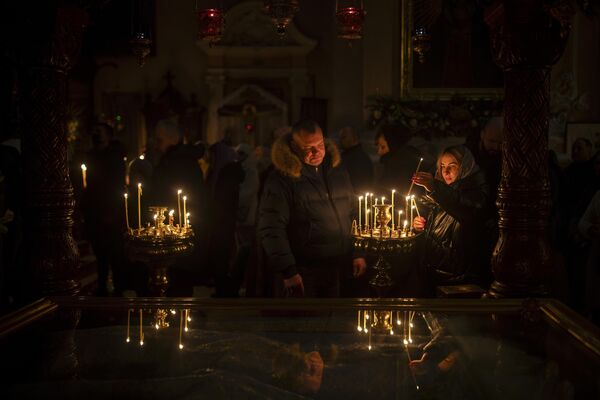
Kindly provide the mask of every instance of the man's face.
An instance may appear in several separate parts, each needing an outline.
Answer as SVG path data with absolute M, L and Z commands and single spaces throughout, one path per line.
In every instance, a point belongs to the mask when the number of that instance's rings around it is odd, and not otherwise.
M 582 140 L 576 140 L 573 144 L 571 157 L 574 162 L 583 162 L 588 161 L 591 157 L 591 148 Z
M 154 145 L 161 155 L 162 154 L 166 153 L 167 149 L 178 143 L 173 143 L 173 140 L 170 140 L 168 133 L 162 128 L 157 128 L 155 136 L 155 141 Z
M 481 137 L 481 143 L 483 148 L 489 155 L 496 156 L 500 155 L 501 150 L 502 146 L 502 137 L 500 133 L 500 135 L 483 131 Z
M 383 135 L 382 135 L 378 137 L 377 142 L 377 153 L 380 157 L 386 154 L 390 151 L 388 144 Z
M 300 153 L 300 155 L 304 163 L 308 165 L 317 167 L 321 164 L 326 154 L 323 134 L 321 129 L 317 128 L 314 132 L 301 131 L 293 135 L 293 139 Z
M 110 137 L 108 133 L 104 127 L 100 126 L 95 126 L 92 131 L 92 139 L 94 146 L 95 147 L 100 149 L 104 148 L 108 145 L 110 141 Z

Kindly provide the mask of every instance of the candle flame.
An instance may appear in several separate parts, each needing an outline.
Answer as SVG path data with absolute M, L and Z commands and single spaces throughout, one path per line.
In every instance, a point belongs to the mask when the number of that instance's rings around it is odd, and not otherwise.
M 170 210 L 169 215 L 170 216 L 172 217 L 174 214 L 174 210 Z
M 177 192 L 177 194 L 181 194 L 182 192 L 182 191 L 180 188 Z
M 86 171 L 87 169 L 86 165 L 85 164 L 81 164 L 81 167 L 82 171 Z
M 142 153 L 139 157 L 140 160 L 144 160 L 145 159 L 145 155 L 143 154 Z
M 138 189 L 140 189 L 142 186 L 142 184 L 140 183 L 137 184 Z
M 187 196 L 183 196 L 183 200 L 186 201 L 187 201 Z
M 362 200 L 363 198 L 363 196 L 359 196 L 359 199 Z
M 392 193 L 395 193 L 397 191 L 394 189 L 392 189 Z
M 179 344 L 179 348 L 180 350 L 183 349 L 184 345 L 183 347 L 183 344 Z
M 124 198 L 127 199 L 128 197 L 128 193 L 124 193 Z

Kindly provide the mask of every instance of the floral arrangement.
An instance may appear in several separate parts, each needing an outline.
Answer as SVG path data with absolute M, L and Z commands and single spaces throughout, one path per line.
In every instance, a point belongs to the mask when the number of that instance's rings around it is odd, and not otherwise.
M 481 130 L 482 126 L 492 117 L 502 114 L 503 101 L 499 99 L 484 99 L 468 98 L 457 95 L 448 100 L 439 100 L 398 99 L 390 96 L 370 96 L 367 107 L 371 112 L 368 124 L 374 128 L 384 123 L 397 124 L 406 127 L 416 136 L 423 136 L 426 140 L 434 137 L 467 136 Z

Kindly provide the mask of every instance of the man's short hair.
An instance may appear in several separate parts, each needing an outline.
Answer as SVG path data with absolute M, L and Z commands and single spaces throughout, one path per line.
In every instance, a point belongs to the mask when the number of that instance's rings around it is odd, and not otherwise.
M 181 130 L 176 122 L 170 119 L 164 119 L 157 122 L 156 131 L 161 130 L 166 134 L 169 139 L 169 141 L 173 141 L 178 143 L 182 141 L 183 136 Z
M 340 130 L 340 146 L 342 146 L 342 149 L 348 149 L 355 146 L 360 143 L 360 138 L 354 128 L 348 126 Z
M 410 130 L 406 127 L 398 124 L 386 124 L 381 126 L 376 134 L 375 139 L 378 140 L 380 136 L 385 139 L 391 152 L 395 151 L 399 148 L 404 145 L 410 140 L 411 136 Z
M 293 125 L 291 131 L 293 135 L 299 134 L 299 133 L 303 131 L 308 133 L 312 133 L 316 132 L 317 129 L 321 129 L 317 122 L 313 121 L 315 120 L 306 119 L 298 122 Z
M 97 122 L 93 124 L 92 128 L 99 128 L 104 130 L 109 138 L 113 138 L 114 136 L 114 131 L 113 127 L 108 124 L 104 122 Z
M 504 136 L 504 120 L 502 116 L 496 116 L 489 119 L 485 125 L 481 132 L 481 138 L 485 137 L 489 137 L 491 136 L 496 139 L 502 140 Z

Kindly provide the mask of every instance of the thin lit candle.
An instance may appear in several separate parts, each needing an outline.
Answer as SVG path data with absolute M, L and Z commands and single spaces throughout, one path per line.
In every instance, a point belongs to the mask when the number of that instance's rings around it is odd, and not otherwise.
M 395 189 L 392 190 L 391 202 L 391 206 L 392 224 L 392 229 L 393 231 L 395 227 L 394 220 L 394 201 Z
M 141 203 L 142 189 L 142 185 L 143 184 L 139 183 L 137 185 L 138 191 L 137 189 L 138 199 L 138 229 L 141 230 Z
M 183 213 L 185 217 L 184 226 L 185 227 L 187 227 L 187 215 L 186 206 L 187 196 L 184 195 L 183 198 Z
M 414 175 L 415 175 L 419 172 L 421 164 L 423 160 L 423 158 L 420 158 L 419 162 L 417 166 L 417 168 Z M 411 182 L 407 196 L 410 196 L 414 183 L 414 182 L 411 178 Z
M 180 227 L 184 226 L 183 225 L 182 223 L 181 206 L 181 197 L 182 191 L 180 188 L 177 192 L 178 211 L 178 222 Z
M 361 230 L 362 230 L 361 212 L 362 206 L 362 202 L 363 196 L 359 196 L 359 205 L 358 209 L 359 213 L 358 216 L 358 229 Z
M 418 209 L 416 201 L 413 195 L 412 199 L 412 203 L 414 207 L 418 217 L 421 217 L 420 213 Z
M 368 198 L 369 192 L 365 193 L 365 201 L 364 205 L 365 219 L 365 230 L 368 230 L 368 220 L 367 216 L 368 202 Z
M 128 193 L 124 193 L 124 198 L 125 212 L 126 226 L 128 233 L 130 229 L 129 221 L 128 212 Z
M 361 314 L 360 310 L 358 310 L 357 319 L 357 329 L 360 333 L 362 331 L 361 322 Z

